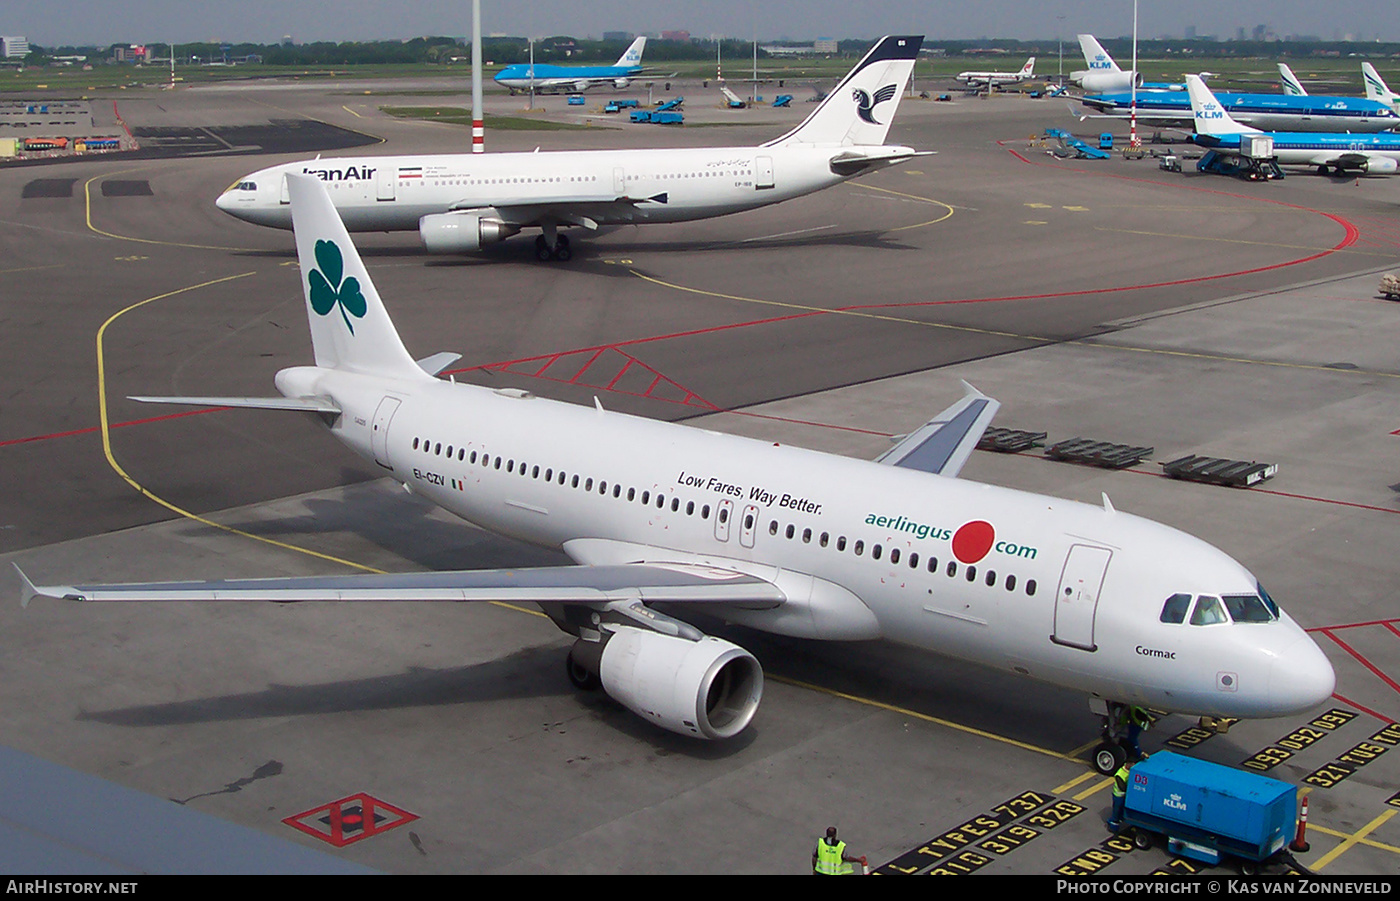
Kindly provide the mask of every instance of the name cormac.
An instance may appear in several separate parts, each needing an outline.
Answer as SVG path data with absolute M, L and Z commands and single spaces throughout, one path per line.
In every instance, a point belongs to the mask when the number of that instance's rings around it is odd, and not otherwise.
M 1176 659 L 1176 652 L 1150 648 L 1139 645 L 1136 648 L 1136 654 L 1143 656 L 1172 660 Z

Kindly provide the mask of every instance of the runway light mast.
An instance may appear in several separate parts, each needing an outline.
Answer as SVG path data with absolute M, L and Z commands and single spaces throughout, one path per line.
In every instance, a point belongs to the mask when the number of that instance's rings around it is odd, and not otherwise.
M 482 56 L 481 39 L 480 0 L 472 0 L 472 52 L 471 56 L 472 76 L 472 153 L 484 153 L 484 121 L 482 93 Z
M 1138 76 L 1137 44 L 1138 26 L 1138 0 L 1134 0 L 1132 63 L 1130 118 L 1130 149 L 1138 152 L 1141 148 L 1141 144 L 1136 127 L 1136 91 Z

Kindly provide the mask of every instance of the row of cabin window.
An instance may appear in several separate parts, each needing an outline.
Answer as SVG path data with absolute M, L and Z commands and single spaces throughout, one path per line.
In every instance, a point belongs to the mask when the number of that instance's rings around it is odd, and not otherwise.
M 545 481 L 590 492 L 594 490 L 595 481 L 592 477 L 584 478 L 576 474 L 571 477 L 563 470 L 556 472 L 551 468 L 543 469 L 537 465 L 532 468 L 522 461 L 517 468 L 515 460 L 489 454 L 449 445 L 445 447 L 439 442 L 414 438 L 413 448 L 436 456 L 455 457 L 457 461 L 499 470 L 504 468 L 505 472 L 540 480 L 542 471 Z M 658 510 L 667 507 L 664 493 L 644 490 L 640 492 L 640 504 L 650 505 L 654 502 Z M 599 479 L 596 483 L 599 495 L 609 494 L 609 482 Z M 698 507 L 700 518 L 707 520 L 712 512 L 709 503 Z M 697 506 L 694 501 L 686 501 L 684 513 L 689 516 L 696 514 Z M 611 493 L 614 498 L 622 498 L 623 490 L 620 483 L 612 483 Z M 681 500 L 673 496 L 670 500 L 671 512 L 681 512 Z M 626 500 L 630 502 L 639 499 L 636 488 L 627 488 Z M 722 509 L 718 513 L 722 523 L 728 521 L 728 510 Z
M 434 179 L 433 186 L 472 185 L 519 183 L 542 183 L 581 182 L 594 182 L 598 180 L 597 176 L 552 176 L 529 178 L 525 177 L 507 178 L 456 178 Z
M 582 478 L 576 474 L 570 478 L 562 469 L 556 474 L 551 467 L 544 470 L 545 480 L 591 492 L 594 487 L 594 478 Z M 503 457 L 455 448 L 455 456 L 458 461 L 501 470 Z M 442 443 L 415 438 L 412 449 L 444 457 Z M 540 478 L 541 468 L 536 464 L 531 472 L 523 461 L 517 470 L 522 477 Z M 906 561 L 910 569 L 918 569 L 920 558 L 918 552 L 910 552 Z M 964 571 L 967 582 L 977 581 L 977 567 L 969 564 Z M 858 539 L 850 546 L 856 556 L 864 556 L 865 541 Z M 890 565 L 898 564 L 903 553 L 900 548 L 891 548 L 889 556 Z M 949 560 L 944 571 L 948 577 L 956 577 L 959 563 Z M 877 543 L 871 546 L 871 558 L 878 561 L 883 557 L 883 546 Z M 926 565 L 927 571 L 932 574 L 939 569 L 937 557 L 929 556 Z M 996 571 L 988 570 L 983 579 L 989 588 L 997 583 Z M 1024 584 L 1026 595 L 1034 596 L 1037 586 L 1036 580 L 1029 579 Z M 1017 577 L 1009 573 L 1005 579 L 1006 591 L 1015 591 Z M 848 538 L 838 535 L 835 544 L 837 552 L 845 552 Z M 657 509 L 665 509 L 667 499 L 660 491 L 654 497 Z M 817 540 L 823 549 L 830 545 L 830 533 L 822 532 Z M 653 503 L 650 490 L 640 492 L 640 501 L 644 506 Z M 597 483 L 600 496 L 608 494 L 608 482 L 600 479 Z M 790 523 L 784 532 L 789 541 L 796 537 L 796 527 Z M 689 516 L 696 514 L 695 501 L 686 501 L 685 513 Z M 517 471 L 513 458 L 504 463 L 505 472 L 513 474 Z M 699 507 L 701 519 L 708 520 L 711 509 L 709 504 Z M 802 534 L 803 543 L 811 543 L 814 531 L 807 527 Z M 623 486 L 613 482 L 612 497 L 621 499 Z M 670 503 L 671 512 L 680 512 L 680 498 L 672 497 Z M 626 498 L 630 503 L 639 497 L 635 488 L 627 488 Z M 770 535 L 777 536 L 779 529 L 778 522 L 772 519 L 769 529 Z M 754 527 L 753 516 L 749 513 L 743 525 L 746 530 Z M 718 514 L 721 522 L 728 521 L 728 510 L 721 507 Z M 451 459 L 454 455 L 454 446 L 447 445 L 445 456 Z
M 911 569 L 919 569 L 920 557 L 919 552 L 909 552 L 906 565 Z M 851 545 L 852 552 L 857 556 L 864 556 L 865 542 L 857 538 Z M 888 561 L 892 565 L 898 564 L 902 556 L 901 548 L 890 548 Z M 955 577 L 958 572 L 958 561 L 951 560 L 946 563 L 945 573 L 949 577 Z M 977 580 L 977 567 L 969 564 L 964 571 L 966 580 L 971 583 Z M 876 543 L 870 548 L 872 560 L 880 560 L 884 553 L 883 545 Z M 1015 591 L 1018 578 L 1013 574 L 1007 574 L 1004 584 L 1007 591 Z M 938 559 L 929 555 L 926 564 L 927 573 L 935 573 L 939 570 Z M 995 570 L 987 570 L 984 578 L 986 586 L 993 587 L 998 582 Z M 1036 593 L 1037 584 L 1035 578 L 1024 582 L 1024 590 L 1029 597 Z M 816 539 L 820 547 L 827 548 L 831 542 L 830 533 L 822 532 Z M 847 547 L 847 538 L 839 535 L 834 542 L 837 552 L 844 552 Z M 793 540 L 797 536 L 796 527 L 788 523 L 784 532 L 786 539 Z M 812 543 L 814 530 L 807 528 L 801 532 L 802 543 Z M 779 523 L 773 519 L 769 526 L 769 535 L 776 536 L 779 532 Z

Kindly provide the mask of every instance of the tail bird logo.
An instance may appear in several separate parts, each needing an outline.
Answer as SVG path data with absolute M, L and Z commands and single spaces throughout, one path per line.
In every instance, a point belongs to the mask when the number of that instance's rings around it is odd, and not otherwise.
M 852 98 L 857 106 L 858 115 L 863 121 L 875 125 L 882 125 L 874 117 L 874 107 L 895 97 L 898 89 L 897 85 L 891 84 L 881 88 L 875 92 L 873 99 L 867 92 L 859 88 L 853 90 Z
M 333 241 L 317 240 L 314 251 L 317 266 L 308 277 L 310 288 L 310 303 L 316 313 L 323 316 L 329 315 L 334 308 L 339 307 L 343 318 L 351 334 L 355 334 L 351 317 L 362 318 L 367 314 L 367 304 L 357 278 L 352 276 L 342 279 L 344 267 L 342 253 Z

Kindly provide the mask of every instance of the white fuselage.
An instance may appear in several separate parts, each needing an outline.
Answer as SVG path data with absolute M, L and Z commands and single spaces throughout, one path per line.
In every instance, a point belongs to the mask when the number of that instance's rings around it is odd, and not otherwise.
M 240 219 L 262 225 L 290 229 L 291 215 L 283 177 L 285 172 L 314 174 L 324 182 L 339 214 L 350 231 L 418 230 L 421 217 L 453 210 L 497 210 L 505 222 L 529 224 L 555 209 L 570 209 L 600 225 L 692 221 L 756 208 L 812 193 L 849 178 L 832 170 L 831 161 L 848 147 L 799 146 L 431 155 L 324 159 L 280 165 L 253 173 L 218 197 L 218 207 Z M 908 148 L 861 148 L 906 158 L 914 152 Z
M 286 396 L 329 396 L 345 412 L 331 427 L 336 436 L 414 491 L 483 528 L 562 550 L 581 563 L 702 562 L 761 576 L 782 586 L 790 601 L 772 610 L 724 610 L 725 618 L 770 631 L 813 638 L 886 639 L 1125 702 L 1204 716 L 1277 716 L 1305 710 L 1327 698 L 1333 687 L 1332 669 L 1316 645 L 1285 613 L 1272 622 L 1198 625 L 1159 622 L 1164 601 L 1173 594 L 1254 595 L 1259 584 L 1239 563 L 1204 542 L 1160 524 L 1109 509 L 485 388 L 434 381 L 399 382 L 308 366 L 279 372 L 277 386 Z

